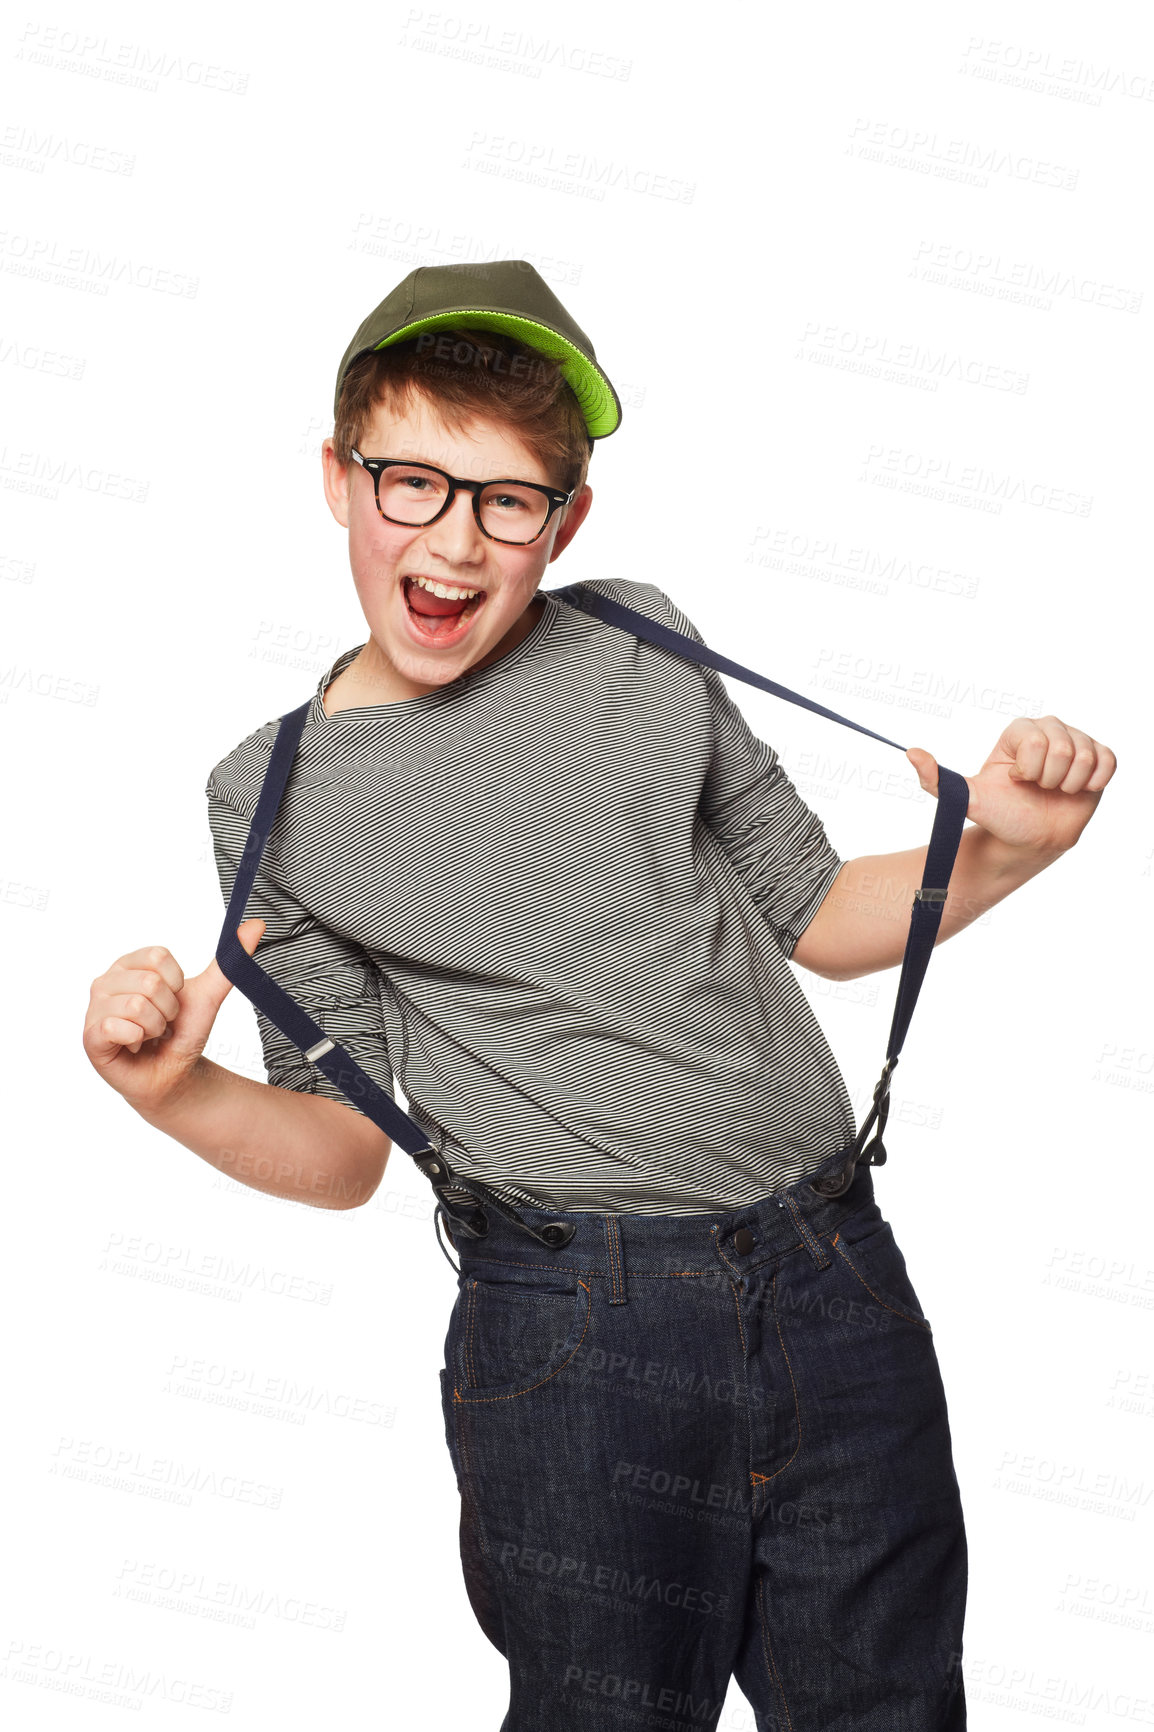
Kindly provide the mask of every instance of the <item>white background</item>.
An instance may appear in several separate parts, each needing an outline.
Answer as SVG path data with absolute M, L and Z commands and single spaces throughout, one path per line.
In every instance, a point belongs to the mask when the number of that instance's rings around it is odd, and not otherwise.
M 0 1690 L 18 1727 L 188 1726 L 225 1712 L 236 1726 L 498 1726 L 508 1697 L 505 1666 L 472 1619 L 456 1558 L 457 1495 L 443 1436 L 436 1375 L 455 1279 L 435 1245 L 427 1186 L 399 1150 L 370 1206 L 341 1214 L 275 1201 L 231 1181 L 136 1118 L 90 1067 L 80 1046 L 89 982 L 125 950 L 159 940 L 194 974 L 211 958 L 223 918 L 202 793 L 209 769 L 247 732 L 305 699 L 336 654 L 367 635 L 318 465 L 338 360 L 360 320 L 413 265 L 494 256 L 530 259 L 588 333 L 626 405 L 622 428 L 594 452 L 592 517 L 545 585 L 613 575 L 661 584 L 717 648 L 878 731 L 973 776 L 1013 716 L 1054 713 L 1112 747 L 1120 767 L 1076 849 L 935 953 L 895 1083 L 888 1164 L 875 1181 L 936 1334 L 972 1548 L 965 1672 L 973 1726 L 1151 1724 L 1154 1357 L 1151 1352 L 1149 922 L 1154 854 L 1140 701 L 1148 655 L 1153 34 L 1135 5 L 661 10 L 504 4 L 497 10 L 250 8 L 211 1 L 173 12 L 107 4 L 11 12 L 0 37 L 3 114 L 0 360 L 7 826 L 2 868 L 6 950 L 5 1543 Z M 900 752 L 733 681 L 731 688 L 849 857 L 923 845 L 934 809 Z M 836 986 L 798 969 L 862 1114 L 884 1055 L 898 971 Z M 207 1049 L 220 1064 L 263 1076 L 251 1005 L 233 991 Z M 746 1732 L 753 1718 L 734 1687 L 721 1727 Z

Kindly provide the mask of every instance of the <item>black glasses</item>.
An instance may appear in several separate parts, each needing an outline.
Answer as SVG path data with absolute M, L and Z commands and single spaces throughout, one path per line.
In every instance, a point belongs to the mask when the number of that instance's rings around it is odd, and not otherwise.
M 487 538 L 509 545 L 529 545 L 542 534 L 554 512 L 573 501 L 575 489 L 567 493 L 541 485 L 507 478 L 482 482 L 452 476 L 435 466 L 401 460 L 369 459 L 353 448 L 351 457 L 373 476 L 377 510 L 386 521 L 405 526 L 427 526 L 446 514 L 460 489 L 469 490 L 476 522 Z

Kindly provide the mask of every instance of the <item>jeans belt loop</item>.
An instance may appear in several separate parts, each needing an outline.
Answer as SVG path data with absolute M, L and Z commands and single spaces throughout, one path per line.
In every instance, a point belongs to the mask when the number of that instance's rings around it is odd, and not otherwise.
M 787 1192 L 784 1199 L 797 1229 L 817 1269 L 823 1270 L 829 1267 L 834 1259 L 828 1250 L 815 1235 L 798 1206 L 795 1199 Z
M 603 1218 L 605 1231 L 607 1259 L 610 1278 L 610 1304 L 627 1303 L 627 1280 L 618 1215 L 606 1213 Z

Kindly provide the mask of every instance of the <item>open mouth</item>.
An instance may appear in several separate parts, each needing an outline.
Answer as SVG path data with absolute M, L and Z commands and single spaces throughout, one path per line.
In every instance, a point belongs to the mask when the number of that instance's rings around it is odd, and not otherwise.
M 408 618 L 416 634 L 428 641 L 441 643 L 455 640 L 464 634 L 486 599 L 486 592 L 482 590 L 472 597 L 464 600 L 442 597 L 414 582 L 412 576 L 405 576 L 402 586 Z

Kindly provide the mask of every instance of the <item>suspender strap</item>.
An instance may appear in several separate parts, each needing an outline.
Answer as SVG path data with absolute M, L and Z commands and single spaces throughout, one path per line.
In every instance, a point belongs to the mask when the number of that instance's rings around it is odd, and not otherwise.
M 311 698 L 281 720 L 230 898 L 215 956 L 224 975 L 353 1102 L 393 1141 L 406 1150 L 431 1184 L 445 1213 L 466 1233 L 480 1237 L 489 1229 L 485 1211 L 490 1209 L 552 1248 L 566 1244 L 575 1230 L 573 1223 L 549 1222 L 535 1228 L 479 1179 L 458 1176 L 422 1130 L 244 949 L 236 935 L 270 833 L 273 828 L 311 704 Z M 889 1080 L 904 1042 L 940 924 L 942 911 L 968 807 L 969 787 L 960 774 L 939 765 L 938 799 L 922 884 L 916 892 L 885 1061 L 871 1107 L 840 1172 L 814 1184 L 825 1195 L 840 1195 L 851 1183 L 857 1160 L 880 1166 L 886 1158 L 881 1136 L 889 1108 Z M 548 592 L 669 652 L 735 677 L 903 751 L 903 747 L 622 604 L 577 585 Z M 474 1197 L 480 1219 L 471 1221 L 458 1212 L 445 1195 L 452 1188 Z M 866 1137 L 876 1121 L 874 1141 L 866 1147 Z
M 534 1228 L 480 1180 L 459 1177 L 416 1122 L 389 1097 L 339 1044 L 334 1042 L 242 946 L 236 934 L 288 781 L 312 699 L 282 718 L 233 887 L 215 957 L 225 976 L 351 1100 L 387 1135 L 405 1149 L 432 1184 L 440 1204 L 463 1231 L 480 1238 L 489 1230 L 484 1210 L 490 1208 L 553 1248 L 568 1242 L 576 1226 L 558 1222 Z M 474 1196 L 481 1216 L 473 1222 L 461 1214 L 445 1196 L 450 1187 Z
M 887 1157 L 882 1137 L 888 1113 L 890 1080 L 904 1042 L 941 922 L 941 917 L 967 813 L 970 793 L 964 776 L 939 764 L 938 796 L 921 886 L 916 890 L 884 1064 L 869 1114 L 857 1134 L 842 1171 L 814 1184 L 826 1196 L 837 1196 L 849 1188 L 858 1159 L 869 1165 L 882 1165 Z M 609 597 L 575 584 L 550 593 L 665 650 L 734 677 L 905 752 L 901 745 L 735 662 L 692 639 Z M 867 1147 L 866 1138 L 877 1121 L 873 1141 Z

